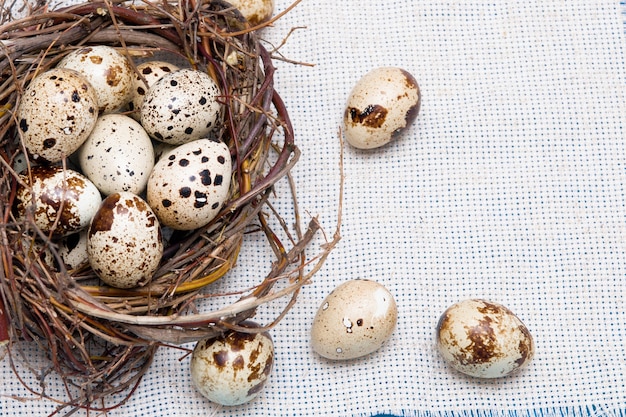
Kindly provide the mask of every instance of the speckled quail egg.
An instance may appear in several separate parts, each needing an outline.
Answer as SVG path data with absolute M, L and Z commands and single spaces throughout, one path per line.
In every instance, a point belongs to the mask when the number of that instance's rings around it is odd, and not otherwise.
M 17 213 L 21 219 L 32 213 L 35 224 L 46 234 L 51 233 L 56 236 L 62 236 L 79 231 L 87 226 L 101 203 L 101 196 L 95 185 L 87 178 L 78 172 L 58 166 L 35 166 L 20 176 L 25 185 L 17 188 Z
M 88 263 L 87 244 L 88 229 L 84 229 L 79 232 L 69 235 L 62 239 L 58 244 L 58 253 L 66 268 L 70 270 L 78 268 Z
M 272 369 L 274 357 L 274 344 L 268 332 L 261 332 L 251 333 L 236 331 L 230 331 L 219 337 L 199 341 L 194 348 L 190 363 L 190 369 L 193 384 L 200 393 L 211 401 L 225 406 L 239 405 L 250 401 L 257 396 L 268 379 Z M 241 324 L 248 327 L 259 327 L 250 322 L 245 322 Z
M 421 93 L 417 81 L 409 72 L 397 67 L 380 67 L 372 70 L 363 76 L 354 86 L 348 98 L 344 115 L 345 138 L 354 148 L 367 149 L 378 148 L 390 142 L 402 131 L 414 121 L 419 112 L 421 101 Z
M 219 87 L 211 77 L 204 72 L 187 69 L 181 69 L 172 73 L 165 75 L 151 86 L 146 95 L 141 110 L 141 123 L 152 138 L 164 142 L 172 144 L 181 144 L 209 136 L 219 118 L 221 108 L 221 104 L 218 100 L 220 93 Z
M 465 374 L 476 377 L 485 378 L 494 378 L 506 376 L 528 364 L 534 356 L 534 341 L 528 329 L 512 311 L 502 305 L 488 301 L 476 299 L 468 299 L 457 303 L 449 307 L 440 317 L 437 327 L 437 346 L 442 356 L 452 367 Z
M 20 135 L 26 149 L 32 159 L 36 161 L 57 162 L 68 156 L 81 146 L 90 133 L 96 122 L 98 111 L 96 92 L 87 79 L 77 72 L 72 70 L 55 68 L 45 72 L 32 79 L 21 98 L 16 116 Z
M 229 3 L 239 10 L 243 16 L 253 27 L 268 20 L 271 18 L 274 10 L 274 0 L 230 0 Z
M 398 313 L 396 303 L 391 293 L 380 283 L 369 280 L 350 280 L 339 285 L 324 299 L 315 316 L 311 329 L 311 342 L 313 350 L 325 358 L 336 360 L 354 359 L 371 353 L 380 348 L 391 336 L 396 326 Z
M 21 173 L 23 171 L 27 169 L 32 162 L 28 160 L 28 156 L 21 152 L 14 156 L 14 157 L 12 161 L 12 166 L 13 170 L 17 173 Z
M 131 92 L 131 99 L 128 105 L 132 117 L 139 121 L 140 119 L 140 111 L 146 95 L 151 86 L 165 75 L 171 73 L 180 69 L 177 65 L 163 61 L 148 61 L 138 64 L 132 81 Z
M 108 285 L 118 288 L 131 288 L 148 283 L 159 265 L 163 252 L 163 245 L 160 225 L 155 215 L 147 203 L 137 195 L 128 192 L 112 193 L 104 199 L 101 206 L 94 216 L 88 230 L 87 245 L 88 260 L 95 273 Z
M 181 145 L 161 157 L 155 165 L 149 178 L 147 189 L 147 201 L 153 209 L 162 225 L 178 230 L 192 230 L 208 224 L 218 213 L 229 194 L 232 165 L 229 149 L 224 143 L 205 139 L 201 139 Z
M 151 140 L 139 122 L 123 114 L 107 114 L 99 117 L 97 122 L 90 135 L 78 151 L 78 158 L 81 170 L 98 188 L 105 195 L 120 191 L 127 191 L 138 195 L 145 190 L 149 176 L 154 165 L 154 152 Z
M 71 52 L 60 61 L 57 67 L 74 69 L 84 75 L 94 87 L 98 100 L 99 113 L 112 113 L 127 104 L 131 97 L 131 88 L 134 72 L 126 56 L 113 47 L 104 45 L 87 46 Z

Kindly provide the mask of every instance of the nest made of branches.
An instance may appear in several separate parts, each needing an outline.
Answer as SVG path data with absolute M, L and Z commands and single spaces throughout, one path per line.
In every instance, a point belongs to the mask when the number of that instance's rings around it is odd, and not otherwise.
M 290 231 L 269 201 L 275 183 L 286 177 L 294 190 L 289 174 L 299 156 L 287 110 L 274 86 L 274 58 L 238 11 L 222 0 L 183 0 L 175 3 L 89 2 L 52 10 L 45 5 L 31 8 L 22 19 L 11 18 L 10 5 L 3 5 L 0 37 L 0 212 L 3 217 L 0 223 L 0 342 L 12 347 L 19 341 L 35 341 L 49 356 L 52 366 L 67 388 L 67 398 L 59 399 L 40 391 L 36 394 L 60 402 L 60 409 L 91 408 L 109 408 L 105 400 L 114 394 L 126 395 L 113 405 L 123 403 L 134 390 L 149 365 L 157 347 L 167 344 L 180 344 L 215 336 L 227 330 L 263 331 L 277 323 L 296 300 L 300 288 L 317 271 L 330 250 L 330 243 L 312 260 L 307 260 L 304 251 L 320 227 L 313 218 L 304 231 Z M 166 242 L 163 259 L 151 282 L 141 288 L 123 290 L 104 286 L 88 266 L 68 270 L 60 259 L 55 238 L 38 230 L 32 219 L 17 219 L 13 209 L 21 176 L 11 167 L 23 150 L 14 114 L 25 87 L 34 76 L 52 67 L 72 50 L 92 43 L 117 47 L 134 62 L 162 54 L 177 58 L 196 70 L 208 72 L 220 85 L 225 110 L 217 136 L 229 146 L 234 164 L 229 198 L 220 214 L 203 228 L 189 232 L 174 232 Z M 235 264 L 245 234 L 253 230 L 265 234 L 265 240 L 276 257 L 266 276 L 253 288 L 241 293 L 238 299 L 209 312 L 194 309 L 194 300 L 211 290 L 206 287 L 228 273 Z M 254 315 L 258 307 L 282 297 L 288 300 L 272 322 L 254 330 L 238 324 Z M 272 224 L 281 224 L 280 234 L 272 229 Z M 299 218 L 294 194 L 294 214 Z M 53 266 L 44 255 L 53 257 Z

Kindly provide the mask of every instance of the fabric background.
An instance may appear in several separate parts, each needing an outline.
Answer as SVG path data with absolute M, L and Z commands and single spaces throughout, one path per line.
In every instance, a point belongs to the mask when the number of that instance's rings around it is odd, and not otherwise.
M 294 171 L 303 217 L 318 216 L 327 234 L 333 233 L 337 223 L 340 142 L 338 132 L 347 95 L 360 76 L 376 66 L 400 66 L 413 74 L 422 88 L 422 110 L 414 125 L 399 140 L 379 150 L 359 151 L 345 146 L 345 192 L 340 244 L 287 317 L 272 332 L 277 351 L 274 371 L 266 388 L 254 402 L 240 407 L 217 407 L 201 397 L 191 386 L 187 358 L 177 349 L 162 349 L 132 400 L 109 416 L 367 416 L 380 413 L 408 416 L 617 416 L 626 414 L 626 206 L 626 64 L 623 5 L 616 0 L 441 1 L 401 0 L 370 2 L 351 0 L 304 0 L 263 35 L 276 46 L 297 26 L 280 51 L 290 60 L 315 64 L 308 66 L 277 62 L 277 88 L 287 104 L 303 156 Z M 533 363 L 519 374 L 493 381 L 471 379 L 451 370 L 437 354 L 433 335 L 439 315 L 452 303 L 470 297 L 486 298 L 506 305 L 523 320 L 535 338 L 537 352 Z M 311 352 L 308 332 L 319 302 L 337 284 L 352 278 L 374 279 L 389 287 L 399 306 L 399 324 L 391 340 L 375 353 L 353 361 L 331 363 Z M 32 398 L 11 373 L 6 360 L 0 361 L 0 416 L 42 415 L 54 411 L 54 404 Z M 254 283 L 269 269 L 252 236 L 229 280 Z M 290 205 L 287 185 L 277 187 L 276 204 L 281 210 Z M 272 316 L 273 306 L 259 312 L 259 322 Z M 286 8 L 290 1 L 277 0 L 277 12 Z M 50 379 L 48 392 L 63 389 Z M 24 372 L 27 382 L 36 380 Z

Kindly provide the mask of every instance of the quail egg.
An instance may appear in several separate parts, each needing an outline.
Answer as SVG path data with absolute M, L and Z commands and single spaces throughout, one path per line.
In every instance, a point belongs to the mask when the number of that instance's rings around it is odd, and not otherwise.
M 145 96 L 151 86 L 165 75 L 171 73 L 180 69 L 177 65 L 163 61 L 147 61 L 140 64 L 136 68 L 136 72 L 133 78 L 131 89 L 131 99 L 128 105 L 131 112 L 131 116 L 137 120 L 140 120 L 140 110 L 144 101 Z
M 255 26 L 269 20 L 272 16 L 274 9 L 274 0 L 231 0 L 229 3 L 239 10 L 245 19 L 253 26 Z
M 201 139 L 181 145 L 162 156 L 155 165 L 149 178 L 147 189 L 147 201 L 153 209 L 162 225 L 178 230 L 192 230 L 208 224 L 218 213 L 229 195 L 231 177 L 232 163 L 229 149 L 224 143 L 205 139 Z
M 195 140 L 208 137 L 219 119 L 221 104 L 218 100 L 220 93 L 219 87 L 211 77 L 204 72 L 187 69 L 181 69 L 164 76 L 152 85 L 145 96 L 141 109 L 141 123 L 151 137 L 157 140 L 171 144 L 182 144 Z
M 378 148 L 390 142 L 402 131 L 415 120 L 419 112 L 421 101 L 421 93 L 417 81 L 409 72 L 397 67 L 379 67 L 365 74 L 354 86 L 348 98 L 344 115 L 345 138 L 354 148 L 367 149 Z
M 273 366 L 274 356 L 274 347 L 272 339 L 268 332 L 255 332 L 251 333 L 236 331 L 229 331 L 223 335 L 212 339 L 201 340 L 194 347 L 190 363 L 190 369 L 193 384 L 202 395 L 211 401 L 225 406 L 239 405 L 250 401 L 258 395 L 268 379 Z M 253 323 L 248 321 L 241 324 L 248 327 L 259 327 Z
M 534 341 L 528 329 L 513 312 L 504 306 L 493 302 L 477 299 L 467 299 L 450 306 L 441 316 L 437 326 L 437 346 L 441 355 L 452 367 L 465 374 L 476 377 L 485 378 L 494 378 L 506 376 L 526 366 L 532 359 L 534 355 Z
M 128 192 L 120 192 L 111 194 L 105 198 L 92 220 L 88 230 L 87 243 L 87 251 L 89 263 L 96 274 L 108 285 L 118 288 L 131 288 L 148 283 L 158 267 L 163 254 L 163 245 L 160 225 L 149 205 L 140 197 Z
M 96 92 L 87 79 L 77 72 L 69 69 L 54 68 L 33 78 L 25 90 L 18 107 L 16 115 L 20 136 L 29 155 L 32 160 L 54 163 L 60 161 L 77 150 L 88 136 L 95 125 L 98 114 L 98 108 Z
M 349 280 L 338 286 L 324 299 L 315 316 L 311 329 L 311 342 L 313 350 L 325 358 L 336 360 L 354 359 L 371 353 L 380 348 L 391 336 L 396 326 L 398 313 L 396 303 L 391 293 L 380 283 L 369 280 Z
M 126 56 L 113 47 L 104 45 L 95 45 L 81 48 L 71 52 L 60 61 L 57 67 L 73 69 L 84 75 L 95 88 L 98 101 L 99 113 L 112 113 L 127 104 L 131 97 L 131 86 L 134 72 Z
M 20 218 L 25 218 L 31 212 L 35 223 L 45 234 L 51 233 L 56 236 L 64 236 L 79 231 L 87 226 L 98 209 L 102 199 L 100 193 L 94 184 L 87 178 L 78 172 L 58 166 L 36 166 L 20 176 L 26 186 L 20 186 L 17 191 L 17 213 Z
M 120 191 L 126 191 L 136 194 L 142 193 L 145 189 L 150 174 L 154 165 L 154 151 L 151 139 L 140 124 L 132 118 L 122 114 L 107 114 L 99 117 L 94 129 L 78 151 L 78 159 L 82 171 L 98 188 L 105 195 Z
M 87 244 L 87 237 L 88 231 L 86 228 L 78 232 L 67 236 L 58 243 L 58 253 L 61 259 L 64 263 L 67 269 L 76 269 L 88 263 Z

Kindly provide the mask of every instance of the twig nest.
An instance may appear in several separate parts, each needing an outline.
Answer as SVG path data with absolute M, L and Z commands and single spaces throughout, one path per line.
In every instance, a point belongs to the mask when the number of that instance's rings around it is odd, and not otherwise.
M 457 303 L 449 307 L 441 316 L 437 326 L 437 343 L 439 351 L 444 359 L 458 371 L 471 376 L 483 378 L 494 378 L 506 376 L 526 366 L 532 359 L 534 355 L 534 341 L 528 329 L 512 311 L 502 305 L 488 301 L 476 299 L 469 299 Z
M 37 76 L 29 83 L 19 104 L 17 116 L 21 138 L 28 153 L 33 160 L 53 163 L 58 162 L 78 149 L 89 135 L 95 124 L 98 116 L 98 101 L 95 89 L 85 77 L 74 70 L 59 68 L 54 68 Z
M 390 142 L 402 131 L 414 121 L 419 112 L 421 101 L 421 93 L 417 81 L 409 72 L 397 67 L 380 67 L 372 70 L 363 76 L 354 86 L 347 100 L 344 116 L 345 137 L 349 144 L 357 148 L 364 149 L 378 148 Z
M 20 340 L 34 340 L 49 357 L 39 386 L 46 387 L 51 369 L 62 379 L 66 392 L 59 398 L 50 398 L 60 405 L 56 412 L 72 414 L 78 410 L 111 410 L 133 395 L 157 348 L 170 344 L 190 343 L 237 329 L 263 305 L 291 295 L 290 302 L 275 311 L 278 315 L 268 328 L 280 321 L 295 302 L 300 290 L 316 273 L 339 238 L 338 232 L 313 262 L 306 262 L 306 249 L 322 226 L 313 218 L 304 230 L 283 220 L 279 210 L 270 203 L 275 183 L 288 176 L 300 155 L 286 106 L 275 86 L 272 54 L 236 9 L 220 0 L 206 2 L 144 2 L 140 4 L 86 2 L 51 11 L 48 4 L 34 5 L 23 21 L 10 22 L 10 14 L 0 16 L 5 53 L 0 56 L 0 78 L 5 89 L 0 114 L 4 164 L 28 168 L 26 180 L 11 169 L 2 175 L 0 207 L 5 215 L 4 273 L 0 278 L 0 317 L 11 322 L 0 321 L 0 343 L 16 350 Z M 63 211 L 42 210 L 34 197 L 35 187 L 27 183 L 23 216 L 17 217 L 17 189 L 32 178 L 33 167 L 63 165 L 65 175 L 79 158 L 76 152 L 93 130 L 101 104 L 88 74 L 103 73 L 104 54 L 94 54 L 100 44 L 121 52 L 145 82 L 144 87 L 169 103 L 161 107 L 167 121 L 151 134 L 162 146 L 154 152 L 160 156 L 145 189 L 146 200 L 128 191 L 112 192 L 96 210 L 86 233 L 80 233 L 84 221 L 67 237 L 62 229 Z M 233 280 L 234 291 L 224 294 L 209 285 L 225 276 L 235 266 L 247 233 L 259 233 L 270 251 L 258 251 L 277 257 L 256 285 Z M 102 158 L 99 164 L 132 176 L 144 171 L 142 167 L 117 162 L 137 162 L 128 142 L 117 140 L 103 151 L 115 154 L 120 161 Z M 173 91 L 186 81 L 169 71 L 162 76 L 139 64 L 146 59 L 168 59 L 190 69 L 175 71 L 205 83 L 188 83 L 187 96 Z M 262 367 L 251 369 L 248 381 L 257 380 L 240 398 L 247 399 L 258 390 L 271 364 L 268 354 Z M 79 69 L 55 68 L 56 73 L 44 73 L 69 54 L 81 61 Z M 130 95 L 122 100 L 101 110 L 105 115 L 128 112 Z M 37 212 L 55 221 L 49 233 L 33 221 Z M 140 105 L 144 115 L 157 108 L 158 98 L 151 96 Z M 80 171 L 89 169 L 85 163 L 99 160 L 85 145 Z M 97 140 L 109 139 L 119 130 L 130 132 L 119 123 Z M 198 301 L 211 297 L 209 311 L 201 311 Z M 177 230 L 161 234 L 160 222 Z M 113 72 L 101 77 L 116 85 Z M 129 114 L 139 114 L 135 101 Z M 67 77 L 78 80 L 73 84 L 63 84 Z M 239 359 L 232 363 L 239 377 Z M 37 102 L 31 105 L 32 119 L 28 112 L 29 99 Z M 295 193 L 291 214 L 298 208 Z M 273 287 L 282 282 L 286 285 L 276 292 Z M 48 77 L 38 83 L 38 72 Z M 38 127 L 41 134 L 29 138 Z M 68 207 L 65 199 L 57 206 Z M 266 328 L 249 330 L 257 334 Z M 28 143 L 27 156 L 21 154 Z
M 163 245 L 160 225 L 152 210 L 146 202 L 138 196 L 128 192 L 113 193 L 105 199 L 93 218 L 88 231 L 87 248 L 89 263 L 98 276 L 110 286 L 120 288 L 131 288 L 149 281 L 159 265 L 163 252 Z
M 393 296 L 382 284 L 368 280 L 350 280 L 338 286 L 324 299 L 315 316 L 311 331 L 311 342 L 313 350 L 325 358 L 336 360 L 354 359 L 371 353 L 380 348 L 391 336 L 396 326 L 398 313 L 396 303 Z
M 274 344 L 268 332 L 251 333 L 236 331 L 229 331 L 222 336 L 211 339 L 202 340 L 197 343 L 193 351 L 190 366 L 193 384 L 203 396 L 216 403 L 229 406 L 242 404 L 250 401 L 257 396 L 266 382 L 272 370 L 274 358 Z M 247 327 L 259 327 L 255 324 L 248 321 L 241 323 Z

